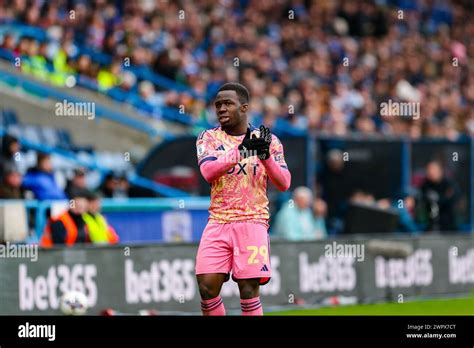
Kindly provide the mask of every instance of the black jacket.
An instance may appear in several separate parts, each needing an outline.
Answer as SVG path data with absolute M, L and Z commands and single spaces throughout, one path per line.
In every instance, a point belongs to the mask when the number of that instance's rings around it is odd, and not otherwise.
M 459 190 L 456 184 L 447 178 L 443 178 L 440 182 L 436 183 L 428 180 L 424 182 L 421 188 L 421 198 L 428 215 L 428 222 L 427 231 L 453 231 L 457 229 L 455 215 L 455 210 L 460 194 Z

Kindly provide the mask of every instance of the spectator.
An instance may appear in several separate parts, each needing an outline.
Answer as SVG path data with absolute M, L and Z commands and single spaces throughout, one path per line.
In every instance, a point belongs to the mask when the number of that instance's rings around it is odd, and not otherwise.
M 25 60 L 21 66 L 24 72 L 29 73 L 42 80 L 48 80 L 48 71 L 46 55 L 44 52 L 46 43 L 40 44 L 35 40 L 31 40 L 28 48 L 27 57 L 25 57 Z
M 0 48 L 5 50 L 12 51 L 15 49 L 15 41 L 14 36 L 8 33 L 4 35 L 2 43 L 0 46 Z
M 22 177 L 21 175 L 15 166 L 9 165 L 11 166 L 5 166 L 4 173 L 2 181 L 0 185 L 0 199 L 25 199 L 25 194 L 24 190 L 21 186 L 22 182 Z
M 124 92 L 130 92 L 135 89 L 136 85 L 137 79 L 136 75 L 130 71 L 123 71 L 120 77 L 119 81 L 120 79 L 119 85 L 120 89 Z
M 165 99 L 163 94 L 159 94 L 155 92 L 155 87 L 151 82 L 147 81 L 143 81 L 139 83 L 138 89 L 141 103 L 144 103 L 152 109 L 155 114 L 162 106 L 166 105 L 165 104 Z
M 77 76 L 78 81 L 87 83 L 87 82 L 91 83 L 95 83 L 95 77 L 96 73 L 91 59 L 90 56 L 86 55 L 81 55 L 78 59 L 77 61 L 74 65 L 75 72 Z
M 27 55 L 28 50 L 31 40 L 29 37 L 25 36 L 24 36 L 20 38 L 13 52 L 15 56 L 22 56 Z
M 397 199 L 383 198 L 376 201 L 370 199 L 373 196 L 367 194 L 363 192 L 358 192 L 356 197 L 357 202 L 360 203 L 374 204 L 378 207 L 382 209 L 386 209 L 395 208 L 398 213 L 398 231 L 403 232 L 409 232 L 413 233 L 419 231 L 418 227 L 414 220 L 415 200 L 414 196 L 407 194 L 402 197 L 404 198 Z
M 455 211 L 459 196 L 459 190 L 456 184 L 447 178 L 445 176 L 441 163 L 437 161 L 430 161 L 426 167 L 426 178 L 421 187 L 421 201 L 428 219 L 427 231 L 453 231 L 457 229 L 455 217 Z
M 402 232 L 410 232 L 412 233 L 417 232 L 421 229 L 417 225 L 414 218 L 415 204 L 415 198 L 413 194 L 408 194 L 403 197 L 402 202 L 394 201 L 392 206 L 396 207 L 399 212 L 399 230 Z
M 21 148 L 18 140 L 16 137 L 9 135 L 5 135 L 2 140 L 2 150 L 0 156 L 0 180 L 4 174 L 3 174 L 6 168 L 13 168 L 11 167 L 17 168 L 17 163 L 15 157 L 19 152 Z
M 103 68 L 99 72 L 97 78 L 99 89 L 103 91 L 106 91 L 118 85 L 120 81 L 121 65 L 119 61 L 113 61 L 110 65 L 108 69 Z
M 327 204 L 327 216 L 328 228 L 332 234 L 340 231 L 342 227 L 342 219 L 344 215 L 346 196 L 349 189 L 345 183 L 346 172 L 345 169 L 345 164 L 342 151 L 338 149 L 331 149 L 327 155 L 326 165 L 318 175 L 318 181 L 320 192 L 322 192 L 322 197 Z
M 67 182 L 65 191 L 68 197 L 70 198 L 76 194 L 77 193 L 87 190 L 86 179 L 86 173 L 84 169 L 80 168 L 76 169 L 74 169 L 73 178 Z
M 118 177 L 118 182 L 116 190 L 114 192 L 114 198 L 129 198 L 130 184 L 126 176 L 127 175 L 122 175 Z
M 109 172 L 105 177 L 103 182 L 100 187 L 99 192 L 100 190 L 100 195 L 104 198 L 114 198 L 115 196 L 115 192 L 117 191 L 119 183 L 118 178 L 118 176 L 112 172 Z
M 312 193 L 310 189 L 306 187 L 300 186 L 295 189 L 293 193 L 293 199 L 283 206 L 283 208 L 276 214 L 275 229 L 275 235 L 288 240 L 298 241 L 299 240 L 312 240 L 316 239 L 314 220 L 311 209 Z
M 90 243 L 90 239 L 86 225 L 82 215 L 86 213 L 88 208 L 87 194 L 84 192 L 75 194 L 72 198 L 69 210 L 68 210 L 57 217 L 49 219 L 42 237 L 40 241 L 40 246 L 48 248 L 58 245 L 65 245 L 69 247 L 79 244 L 86 243 Z
M 32 191 L 36 199 L 41 200 L 51 199 L 49 200 L 66 199 L 67 197 L 63 190 L 58 185 L 55 179 L 50 155 L 43 153 L 37 153 L 37 163 L 36 167 L 29 169 L 24 178 L 23 183 L 23 188 Z
M 115 244 L 119 242 L 119 238 L 112 226 L 109 225 L 105 217 L 100 213 L 101 209 L 101 201 L 100 197 L 96 194 L 92 193 L 88 195 L 88 211 L 83 214 L 83 219 L 86 224 L 91 242 L 97 244 Z
M 323 239 L 327 238 L 328 233 L 327 232 L 325 220 L 327 215 L 327 205 L 321 198 L 316 198 L 313 203 L 314 231 L 315 239 Z

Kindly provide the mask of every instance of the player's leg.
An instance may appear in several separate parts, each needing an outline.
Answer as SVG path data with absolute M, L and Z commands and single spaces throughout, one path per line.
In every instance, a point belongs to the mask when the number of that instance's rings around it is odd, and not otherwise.
M 223 284 L 226 278 L 227 274 L 217 273 L 215 274 L 203 274 L 197 275 L 197 279 L 199 291 L 201 298 L 201 308 L 203 315 L 207 316 L 212 315 L 225 315 L 225 308 L 222 299 L 219 295 Z
M 196 274 L 199 290 L 201 297 L 201 308 L 203 315 L 225 315 L 225 309 L 220 293 L 222 285 L 227 279 L 231 268 L 232 256 L 232 249 L 226 237 L 229 234 L 226 231 L 225 224 L 208 224 L 203 233 L 196 258 Z
M 202 300 L 209 300 L 214 298 L 219 295 L 223 284 L 226 280 L 228 276 L 227 274 L 219 273 L 213 274 L 201 274 L 197 275 L 197 279 L 199 291 Z
M 252 279 L 238 279 L 237 282 L 239 287 L 242 315 L 247 316 L 256 316 L 263 315 L 263 310 L 262 305 L 260 301 L 259 294 L 260 282 L 260 278 L 256 278 Z
M 268 231 L 265 225 L 258 223 L 245 222 L 247 223 L 234 223 L 232 237 L 235 250 L 232 271 L 233 279 L 238 283 L 240 292 L 242 315 L 263 315 L 263 311 L 259 296 L 259 286 L 267 283 L 271 276 L 271 272 Z

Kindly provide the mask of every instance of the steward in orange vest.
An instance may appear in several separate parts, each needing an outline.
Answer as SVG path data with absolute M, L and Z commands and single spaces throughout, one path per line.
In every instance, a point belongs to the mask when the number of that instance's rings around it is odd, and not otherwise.
M 61 245 L 72 246 L 78 243 L 90 243 L 90 240 L 86 225 L 81 215 L 87 211 L 88 202 L 84 194 L 79 193 L 74 196 L 70 202 L 70 209 L 54 219 L 50 219 L 47 224 L 39 245 L 46 248 L 56 245 Z

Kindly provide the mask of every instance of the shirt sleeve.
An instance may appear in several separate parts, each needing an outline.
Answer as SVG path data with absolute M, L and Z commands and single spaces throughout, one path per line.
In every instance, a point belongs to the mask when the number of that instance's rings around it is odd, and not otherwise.
M 283 145 L 279 139 L 275 136 L 273 136 L 273 140 L 270 147 L 270 153 L 273 158 L 275 161 L 281 168 L 288 169 L 288 167 L 284 157 L 284 152 Z
M 226 173 L 231 168 L 235 166 L 240 161 L 240 153 L 237 146 L 227 151 L 217 151 L 215 148 L 215 143 L 208 131 L 204 131 L 198 138 L 196 143 L 198 163 L 201 173 L 206 181 L 210 183 L 214 181 Z
M 215 155 L 214 144 L 214 140 L 207 130 L 201 132 L 197 139 L 196 144 L 198 166 L 201 166 L 204 162 L 209 161 L 213 161 L 217 159 Z
M 284 156 L 283 146 L 281 142 L 274 134 L 270 148 L 270 158 L 261 161 L 265 168 L 268 176 L 273 184 L 281 191 L 285 191 L 289 189 L 291 182 L 291 175 L 288 169 Z

